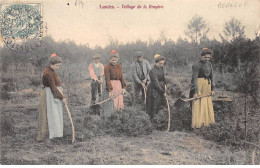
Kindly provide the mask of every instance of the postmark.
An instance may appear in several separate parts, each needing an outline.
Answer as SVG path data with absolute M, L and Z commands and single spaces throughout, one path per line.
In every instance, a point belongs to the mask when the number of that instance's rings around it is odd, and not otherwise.
M 5 4 L 0 4 L 0 24 L 1 22 L 0 30 L 0 34 L 1 38 L 7 47 L 12 50 L 16 52 L 23 53 L 28 53 L 37 50 L 41 45 L 43 41 L 43 37 L 45 36 L 44 30 L 46 29 L 44 26 L 43 20 L 42 7 L 41 3 L 13 3 L 9 4 L 7 3 Z

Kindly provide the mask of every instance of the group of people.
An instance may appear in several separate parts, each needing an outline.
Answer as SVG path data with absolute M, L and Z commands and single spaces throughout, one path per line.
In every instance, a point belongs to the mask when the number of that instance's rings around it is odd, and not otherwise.
M 118 111 L 124 108 L 123 96 L 126 91 L 126 83 L 122 71 L 122 67 L 119 62 L 119 53 L 115 50 L 111 50 L 109 54 L 109 63 L 105 66 L 100 62 L 101 56 L 100 54 L 96 54 L 92 57 L 93 61 L 88 67 L 89 72 L 91 79 L 91 106 L 95 105 L 102 101 L 100 114 L 101 118 L 105 118 Z M 53 53 L 49 59 L 49 63 L 44 70 L 42 77 L 42 81 L 44 88 L 41 93 L 40 102 L 37 141 L 42 141 L 56 137 L 63 137 L 63 109 L 62 102 L 66 104 L 67 102 L 63 95 L 62 91 L 61 82 L 56 72 L 56 70 L 61 66 L 62 58 Z M 166 81 L 163 67 L 166 60 L 164 56 L 158 54 L 154 55 L 154 65 L 151 67 L 149 62 L 143 58 L 145 54 L 141 51 L 139 51 L 134 53 L 135 60 L 132 66 L 132 75 L 134 86 L 134 105 L 141 104 L 145 104 L 146 113 L 148 114 L 151 119 L 157 114 L 160 107 L 164 106 L 166 95 Z M 213 52 L 209 48 L 204 48 L 201 53 L 199 62 L 192 66 L 192 74 L 190 96 L 196 98 L 192 103 L 192 128 L 199 128 L 203 126 L 207 126 L 215 123 L 214 114 L 211 96 L 214 92 L 213 71 L 210 59 Z

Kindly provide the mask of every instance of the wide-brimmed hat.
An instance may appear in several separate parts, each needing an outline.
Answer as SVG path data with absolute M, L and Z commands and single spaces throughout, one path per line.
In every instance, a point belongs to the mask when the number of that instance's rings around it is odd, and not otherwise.
M 94 59 L 100 59 L 101 57 L 101 55 L 99 54 L 95 54 L 91 57 Z
M 139 57 L 143 56 L 145 54 L 141 51 L 136 51 L 138 52 L 135 52 L 134 56 Z
M 203 48 L 201 52 L 201 56 L 203 56 L 207 54 L 213 55 L 213 51 L 211 49 L 207 48 Z

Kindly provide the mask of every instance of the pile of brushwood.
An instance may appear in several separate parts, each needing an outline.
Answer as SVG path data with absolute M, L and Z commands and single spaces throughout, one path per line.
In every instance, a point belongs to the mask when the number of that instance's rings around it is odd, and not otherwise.
M 259 115 L 257 116 L 257 112 L 254 110 L 252 110 L 252 113 L 248 113 L 247 121 L 245 121 L 245 120 L 245 116 L 240 112 L 239 114 L 234 108 L 238 108 L 233 106 L 232 102 L 218 101 L 213 104 L 214 108 L 215 118 L 216 123 L 207 127 L 203 127 L 199 129 L 195 129 L 194 132 L 199 135 L 201 135 L 206 139 L 215 141 L 225 145 L 228 145 L 240 147 L 244 145 L 244 140 L 251 142 L 253 142 L 257 144 L 257 142 L 259 143 L 259 135 L 260 130 L 259 125 Z M 250 118 L 250 114 L 255 115 L 254 117 Z M 246 122 L 246 126 L 245 128 L 245 122 Z
M 170 127 L 170 131 L 177 131 L 175 130 L 182 131 L 190 131 L 191 129 L 191 112 L 190 108 L 188 104 L 187 104 L 179 108 L 174 105 L 170 106 L 170 123 L 171 123 Z M 159 110 L 158 114 L 155 115 L 152 121 L 154 128 L 158 130 L 163 130 L 161 131 L 167 130 L 168 124 L 168 109 L 166 108 L 162 108 L 164 109 Z
M 105 119 L 104 124 L 104 126 L 105 132 L 114 135 L 115 135 L 138 136 L 151 134 L 152 130 L 152 124 L 151 124 L 149 116 L 143 111 L 137 108 L 132 107 L 128 107 L 118 112 L 113 113 L 112 115 Z
M 134 136 L 134 137 L 151 134 L 152 130 L 152 125 L 150 121 L 149 116 L 143 111 L 137 108 L 131 107 L 124 107 L 126 108 L 122 110 L 114 113 L 110 116 L 104 119 L 101 119 L 99 115 L 91 114 L 92 110 L 89 110 L 86 115 L 84 119 L 83 129 L 82 131 L 83 135 L 87 138 L 89 138 L 101 135 L 107 134 L 115 136 Z
M 170 108 L 171 124 L 170 131 L 172 131 L 179 130 L 177 131 L 191 130 L 191 112 L 190 105 L 191 104 L 182 102 L 179 98 L 186 98 L 183 94 L 185 89 L 187 89 L 187 87 L 181 84 L 179 80 L 171 78 L 167 78 L 167 84 L 168 82 L 167 89 L 167 96 Z M 168 111 L 166 101 L 164 103 L 164 108 L 160 109 L 158 113 L 154 117 L 152 122 L 155 129 L 160 130 L 167 130 L 168 124 Z

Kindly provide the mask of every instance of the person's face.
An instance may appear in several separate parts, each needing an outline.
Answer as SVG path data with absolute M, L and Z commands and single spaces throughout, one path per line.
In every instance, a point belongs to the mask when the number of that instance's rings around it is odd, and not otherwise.
M 142 62 L 143 60 L 143 56 L 139 56 L 138 58 L 137 56 L 137 60 L 138 62 Z
M 163 67 L 165 62 L 165 60 L 162 60 L 157 63 L 156 64 L 157 67 Z
M 205 54 L 207 55 L 201 56 L 201 60 L 204 62 L 206 62 L 210 60 L 211 56 L 210 54 Z
M 95 63 L 99 63 L 100 61 L 100 59 L 99 58 L 95 58 L 94 61 Z
M 118 58 L 114 57 L 113 56 L 110 60 L 110 62 L 112 65 L 116 65 L 117 61 L 118 63 Z
M 60 68 L 61 64 L 62 63 L 56 63 L 58 64 L 54 64 L 50 66 L 53 70 L 56 70 Z

